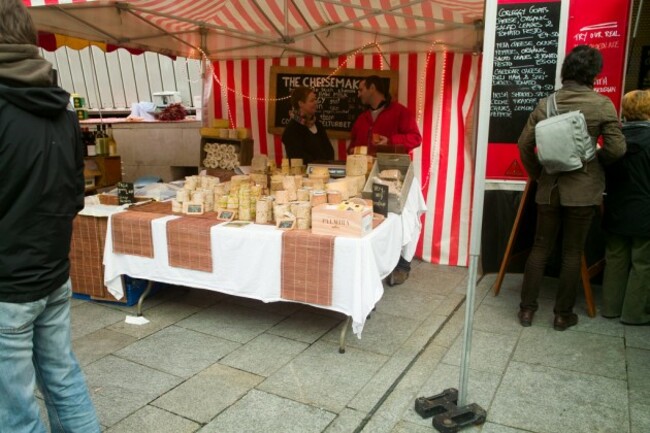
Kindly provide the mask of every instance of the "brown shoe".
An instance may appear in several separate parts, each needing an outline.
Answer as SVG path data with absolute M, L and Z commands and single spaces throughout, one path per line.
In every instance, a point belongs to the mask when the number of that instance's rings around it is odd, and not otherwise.
M 519 321 L 522 327 L 530 327 L 532 324 L 533 317 L 535 312 L 533 310 L 521 308 L 518 314 Z
M 555 330 L 559 331 L 563 331 L 570 327 L 575 326 L 578 322 L 578 317 L 574 312 L 569 314 L 556 314 L 555 317 L 553 326 Z
M 408 279 L 409 275 L 409 271 L 397 268 L 392 271 L 387 280 L 388 285 L 391 286 L 400 285 L 404 283 Z

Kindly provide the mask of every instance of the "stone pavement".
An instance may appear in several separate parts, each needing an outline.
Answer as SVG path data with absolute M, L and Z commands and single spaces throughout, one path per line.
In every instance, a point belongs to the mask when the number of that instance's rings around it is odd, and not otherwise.
M 360 432 L 424 433 L 434 431 L 429 420 L 423 420 L 412 410 L 415 397 L 434 395 L 451 386 L 457 388 L 467 269 L 432 265 L 415 261 L 410 279 L 402 286 L 388 288 L 365 327 L 361 341 L 349 333 L 347 353 L 338 354 L 338 340 L 343 315 L 288 302 L 268 304 L 202 290 L 168 287 L 145 302 L 145 316 L 152 322 L 143 326 L 124 324 L 125 314 L 134 314 L 134 308 L 72 300 L 73 345 L 84 370 L 104 430 L 111 433 L 261 432 L 265 433 Z M 548 279 L 540 300 L 540 309 L 531 328 L 520 328 L 516 316 L 521 275 L 508 275 L 498 298 L 489 291 L 496 277 L 488 274 L 478 284 L 469 387 L 469 402 L 476 402 L 488 411 L 488 423 L 464 431 L 490 433 L 538 432 L 543 433 L 650 433 L 650 327 L 626 327 L 613 320 L 585 317 L 583 301 L 577 308 L 580 324 L 562 333 L 552 330 L 553 279 Z

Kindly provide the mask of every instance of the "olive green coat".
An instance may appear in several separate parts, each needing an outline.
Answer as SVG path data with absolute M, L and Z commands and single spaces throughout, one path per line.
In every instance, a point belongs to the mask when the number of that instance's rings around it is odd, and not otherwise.
M 625 140 L 622 133 L 616 110 L 610 99 L 594 91 L 589 87 L 567 80 L 558 92 L 556 98 L 559 114 L 578 109 L 584 114 L 590 135 L 597 138 L 602 136 L 602 146 L 597 152 L 597 157 L 580 169 L 551 175 L 546 172 L 538 161 L 535 151 L 535 125 L 546 117 L 547 98 L 542 99 L 531 114 L 526 125 L 519 138 L 518 143 L 521 159 L 530 177 L 537 181 L 536 203 L 541 204 L 550 204 L 551 191 L 557 185 L 562 206 L 581 206 L 600 205 L 605 187 L 605 175 L 601 164 L 608 165 L 623 156 L 626 150 Z

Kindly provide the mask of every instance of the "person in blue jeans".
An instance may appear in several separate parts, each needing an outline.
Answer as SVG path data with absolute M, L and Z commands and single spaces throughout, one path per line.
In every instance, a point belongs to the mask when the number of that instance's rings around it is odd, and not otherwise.
M 70 95 L 56 85 L 52 65 L 39 56 L 36 31 L 28 11 L 20 0 L 1 0 L 0 5 L 0 433 L 44 433 L 46 429 L 40 417 L 35 391 L 37 384 L 45 401 L 52 433 L 100 433 L 100 427 L 83 374 L 71 349 L 69 255 L 73 218 L 83 206 L 84 186 L 83 172 L 84 161 L 80 130 L 76 114 L 69 105 Z

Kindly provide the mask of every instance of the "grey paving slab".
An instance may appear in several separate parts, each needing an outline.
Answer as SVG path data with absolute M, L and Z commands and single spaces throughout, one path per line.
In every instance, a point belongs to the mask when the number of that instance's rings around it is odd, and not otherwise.
M 268 376 L 284 365 L 308 347 L 308 344 L 269 334 L 261 334 L 246 344 L 232 352 L 219 362 L 223 364 L 262 376 Z
M 433 338 L 439 334 L 443 329 L 448 317 L 434 314 L 427 317 L 409 337 L 406 341 L 394 355 L 404 355 L 417 353 Z
M 650 326 L 624 326 L 625 339 L 625 343 L 627 347 L 633 347 L 637 348 L 650 350 Z
M 229 303 L 220 303 L 199 312 L 177 323 L 178 327 L 179 326 L 241 343 L 246 343 L 265 331 L 269 329 L 282 320 L 286 316 L 273 313 L 252 309 Z
M 585 313 L 579 312 L 579 321 L 577 325 L 571 328 L 572 331 L 577 331 L 593 333 L 617 337 L 623 337 L 625 327 L 616 320 L 608 319 L 602 317 L 598 311 L 596 316 L 592 318 Z
M 391 433 L 432 433 L 432 427 L 430 426 L 426 427 L 408 422 L 404 421 L 400 421 L 391 431 Z
M 490 291 L 496 277 L 496 274 L 491 274 L 481 277 L 475 287 L 475 294 L 477 303 L 487 295 Z M 462 282 L 457 285 L 453 293 L 466 295 L 468 287 L 469 278 L 464 278 Z
M 110 427 L 167 391 L 179 384 L 183 379 L 124 359 L 109 355 L 85 367 L 84 371 L 101 424 Z
M 650 405 L 646 405 L 635 403 L 630 403 L 631 423 L 631 433 L 646 433 L 650 432 Z
M 365 413 L 348 408 L 343 409 L 324 431 L 323 433 L 347 433 L 354 432 L 356 428 L 360 425 L 367 413 Z
M 71 331 L 73 340 L 77 339 L 94 332 L 105 327 L 124 320 L 126 316 L 124 312 L 106 307 L 101 305 L 86 302 L 83 304 L 71 309 Z
M 394 383 L 406 369 L 413 359 L 416 354 L 408 354 L 405 355 L 397 354 L 390 358 L 354 398 L 347 406 L 366 412 L 370 412 Z M 422 356 L 431 367 L 437 364 L 444 354 L 446 349 L 440 346 L 430 345 L 422 355 Z
M 483 299 L 481 303 L 481 307 L 488 306 L 500 308 L 501 314 L 501 321 L 512 323 L 511 320 L 518 324 L 517 314 L 519 310 L 520 298 L 520 292 L 511 290 L 502 290 L 498 296 L 494 296 L 493 293 L 488 293 Z M 554 300 L 543 298 L 538 299 L 539 308 L 535 314 L 533 322 L 533 326 L 547 328 L 552 327 L 554 316 L 553 310 Z
M 107 327 L 111 330 L 132 336 L 140 339 L 152 334 L 176 322 L 197 312 L 201 308 L 191 305 L 174 301 L 168 301 L 157 305 L 143 312 L 143 316 L 150 322 L 143 325 L 128 324 L 124 320 Z M 131 316 L 137 313 L 132 311 Z
M 80 364 L 84 366 L 125 347 L 136 341 L 136 338 L 122 333 L 112 331 L 106 328 L 104 328 L 81 337 L 73 341 L 73 350 Z
M 486 422 L 481 429 L 481 433 L 527 433 L 530 432 L 526 430 L 522 430 L 502 425 L 489 422 Z
M 234 403 L 262 381 L 262 377 L 226 366 L 219 364 L 214 364 L 151 403 L 153 405 L 201 423 L 206 423 L 212 420 L 215 416 Z
M 238 433 L 243 432 L 258 433 L 321 433 L 335 417 L 335 414 L 327 411 L 260 391 L 253 390 L 199 431 L 203 433 Z
M 267 331 L 268 333 L 307 343 L 313 343 L 342 321 L 342 315 L 335 317 L 317 314 L 313 311 L 304 309 L 297 312 L 279 323 Z
M 132 433 L 136 432 L 141 433 L 192 433 L 198 430 L 201 426 L 194 422 L 160 409 L 147 405 L 121 421 L 114 426 L 108 429 L 108 433 Z
M 396 286 L 385 290 L 383 296 L 376 305 L 376 311 L 414 320 L 422 320 L 432 313 L 442 302 L 446 297 L 439 295 L 430 292 L 418 292 L 418 295 L 414 295 L 414 292 L 409 290 L 403 290 L 401 286 Z
M 472 333 L 472 345 L 470 355 L 470 368 L 476 370 L 502 374 L 505 370 L 517 342 L 517 336 L 510 334 L 498 334 L 476 330 Z M 463 334 L 461 333 L 447 353 L 441 362 L 452 365 L 460 365 L 463 342 Z
M 363 428 L 363 432 L 390 432 L 402 419 L 402 415 L 408 407 L 412 407 L 417 394 L 423 383 L 427 380 L 439 361 L 441 354 L 441 347 L 432 345 L 426 349 L 422 355 L 396 384 L 381 402 L 381 404 L 367 424 Z
M 264 381 L 258 389 L 298 401 L 327 409 L 337 413 L 341 411 L 346 405 L 365 385 L 384 364 L 388 357 L 352 348 L 348 348 L 345 354 L 338 354 L 338 345 L 324 342 L 316 342 L 310 347 Z
M 506 306 L 498 306 L 487 304 L 481 304 L 476 311 L 474 317 L 473 329 L 498 334 L 503 334 L 518 335 L 523 329 L 517 318 L 516 313 L 513 309 Z M 492 296 L 490 293 L 486 296 Z
M 650 350 L 646 350 L 633 348 L 627 348 L 626 353 L 629 388 L 629 392 L 630 402 L 647 405 L 650 405 Z
M 399 349 L 412 334 L 422 321 L 412 320 L 407 318 L 379 312 L 373 312 L 370 319 L 366 320 L 361 337 L 360 339 L 349 331 L 346 343 L 347 347 L 353 347 L 368 351 L 386 355 L 391 355 Z M 339 343 L 341 330 L 345 323 L 343 323 L 330 331 L 324 338 L 327 341 L 334 343 Z
M 402 415 L 403 420 L 416 424 L 424 426 L 431 426 L 431 419 L 423 419 L 414 411 L 414 404 L 415 398 L 422 396 L 426 397 L 438 394 L 449 388 L 459 388 L 459 377 L 460 367 L 439 363 L 435 368 L 429 371 L 428 377 L 417 392 L 415 397 L 406 408 Z M 467 399 L 468 403 L 476 403 L 489 412 L 490 406 L 499 385 L 501 379 L 501 375 L 472 369 L 469 369 L 468 392 Z
M 453 313 L 460 308 L 462 308 L 462 304 L 465 299 L 465 294 L 452 293 L 447 295 L 444 300 L 440 303 L 434 311 L 434 314 L 445 316 L 449 316 Z
M 455 314 L 447 321 L 438 334 L 434 337 L 434 341 L 436 345 L 447 347 L 451 347 L 462 330 L 464 326 L 464 315 L 460 311 Z
M 572 371 L 568 371 L 537 365 L 533 365 L 512 361 L 507 369 L 488 414 L 488 421 L 521 429 L 542 433 L 590 433 L 594 432 L 611 433 L 624 433 L 628 431 L 629 421 L 627 386 L 626 381 Z M 605 391 L 607 398 L 602 398 Z
M 176 326 L 171 326 L 134 343 L 116 353 L 117 356 L 175 375 L 187 378 L 210 366 L 240 346 L 238 343 Z
M 529 327 L 523 330 L 516 350 L 513 359 L 517 361 L 574 371 L 598 375 L 624 380 L 626 379 L 625 350 L 622 338 L 569 330 L 561 332 L 548 328 Z
M 447 267 L 441 267 L 437 265 L 429 264 L 423 264 L 411 271 L 409 278 L 405 284 L 408 287 L 418 291 L 440 295 L 449 295 L 462 283 L 467 273 L 466 269 L 462 267 L 462 272 L 449 272 Z

